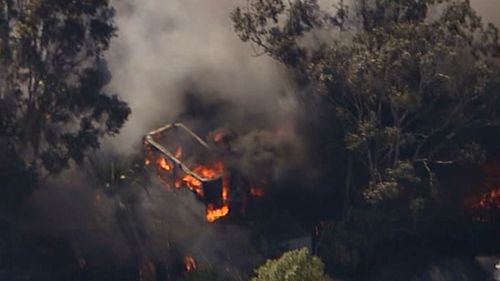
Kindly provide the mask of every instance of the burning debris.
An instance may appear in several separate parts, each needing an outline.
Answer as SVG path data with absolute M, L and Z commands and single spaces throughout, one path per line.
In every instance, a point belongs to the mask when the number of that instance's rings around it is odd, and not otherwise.
M 231 209 L 229 202 L 232 184 L 236 175 L 230 173 L 223 159 L 224 143 L 227 137 L 227 132 L 219 130 L 211 134 L 212 146 L 180 122 L 166 125 L 147 134 L 144 141 L 146 158 L 144 164 L 149 165 L 154 163 L 158 176 L 167 188 L 177 189 L 185 187 L 194 193 L 198 199 L 205 203 L 206 208 L 205 217 L 207 221 L 212 222 L 228 215 Z M 263 187 L 246 187 L 240 183 L 238 187 L 243 190 L 247 188 L 246 194 L 257 197 L 263 196 L 265 192 Z M 218 148 L 213 146 L 219 146 L 223 149 Z
M 482 194 L 477 201 L 473 206 L 473 207 L 483 209 L 496 209 L 500 208 L 500 188 L 496 188 Z
M 473 219 L 477 221 L 488 221 L 500 217 L 500 187 L 495 187 L 488 191 L 481 194 L 477 197 L 472 200 L 468 203 L 469 206 L 473 212 Z
M 500 209 L 500 164 L 496 163 L 486 165 L 484 169 L 485 173 L 485 177 L 481 185 L 483 192 L 478 195 L 471 198 L 465 204 L 474 212 L 473 219 L 480 221 L 486 221 L 497 218 L 499 217 Z

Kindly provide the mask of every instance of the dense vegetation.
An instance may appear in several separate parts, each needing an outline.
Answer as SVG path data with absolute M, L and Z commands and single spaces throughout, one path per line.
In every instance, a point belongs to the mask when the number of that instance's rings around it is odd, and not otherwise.
M 252 281 L 325 281 L 329 280 L 328 276 L 324 273 L 324 265 L 318 257 L 311 256 L 306 248 L 290 251 L 285 253 L 279 258 L 275 260 L 268 260 L 266 263 L 255 270 L 256 276 L 250 280 Z
M 497 27 L 483 22 L 467 1 L 439 0 L 370 0 L 336 1 L 328 7 L 321 7 L 317 0 L 248 0 L 248 6 L 237 8 L 230 16 L 240 40 L 251 43 L 256 55 L 267 55 L 284 65 L 295 81 L 304 119 L 298 126 L 315 152 L 316 161 L 328 179 L 325 183 L 335 198 L 326 197 L 341 206 L 335 214 L 317 214 L 312 223 L 306 215 L 300 223 L 316 226 L 313 256 L 305 249 L 292 251 L 257 268 L 251 281 L 284 280 L 328 281 L 332 276 L 355 280 L 364 280 L 383 259 L 406 250 L 412 255 L 420 250 L 453 243 L 456 251 L 469 251 L 460 235 L 473 237 L 475 249 L 500 250 L 495 235 L 499 225 L 482 224 L 481 228 L 493 236 L 481 236 L 448 207 L 445 177 L 452 171 L 457 174 L 500 156 L 496 141 L 500 127 L 500 41 Z M 59 173 L 74 163 L 82 164 L 91 150 L 99 148 L 101 137 L 117 134 L 130 114 L 129 105 L 103 90 L 111 78 L 103 56 L 115 34 L 114 11 L 107 0 L 66 1 L 62 0 L 0 0 L 0 239 L 11 234 L 6 217 L 28 196 L 43 178 Z M 137 201 L 135 192 L 128 201 L 116 193 L 128 193 L 130 166 L 135 165 L 140 177 L 148 178 L 139 161 L 123 167 L 91 160 L 87 163 L 96 186 L 106 186 L 110 197 L 120 196 L 117 214 L 124 226 L 122 230 L 131 232 L 129 243 L 147 241 L 146 234 L 135 237 L 134 210 L 126 209 Z M 176 276 L 183 280 L 220 280 L 227 277 L 215 267 L 184 272 L 181 264 Z M 280 217 L 273 207 L 261 208 L 262 217 Z M 119 270 L 115 276 L 136 277 L 137 270 Z M 147 259 L 136 244 L 135 258 L 141 262 Z M 62 256 L 69 255 L 71 245 L 58 246 Z M 151 276 L 156 276 L 155 267 L 147 263 Z M 254 223 L 255 233 L 266 228 Z M 83 276 L 81 280 L 93 279 Z
M 321 149 L 335 152 L 335 157 L 325 152 L 319 162 L 330 163 L 332 158 L 341 163 L 347 163 L 345 170 L 333 165 L 324 167 L 334 177 L 339 178 L 344 188 L 334 187 L 342 197 L 343 213 L 340 220 L 324 226 L 323 242 L 318 250 L 335 271 L 359 272 L 372 266 L 377 255 L 392 247 L 411 247 L 408 239 L 422 243 L 422 232 L 436 226 L 439 208 L 444 208 L 443 194 L 440 171 L 454 167 L 471 167 L 492 158 L 497 152 L 496 145 L 489 140 L 499 128 L 500 56 L 500 44 L 497 27 L 484 23 L 471 7 L 469 1 L 366 0 L 352 1 L 347 5 L 343 1 L 333 4 L 336 12 L 330 14 L 314 0 L 295 1 L 267 0 L 253 0 L 246 7 L 238 8 L 232 14 L 235 29 L 241 40 L 251 43 L 257 55 L 268 55 L 285 65 L 296 78 L 304 110 L 308 111 L 309 104 L 317 112 L 326 112 L 316 126 L 320 131 L 312 134 L 330 141 Z M 454 221 L 458 217 L 446 217 Z
M 361 167 L 361 171 L 347 170 L 349 176 L 368 175 L 367 180 L 360 186 L 352 186 L 349 180 L 345 189 L 359 188 L 368 202 L 377 204 L 406 196 L 409 205 L 416 209 L 428 198 L 437 183 L 432 168 L 438 165 L 450 165 L 461 161 L 482 162 L 486 156 L 477 134 L 469 134 L 483 128 L 498 127 L 500 119 L 498 115 L 500 82 L 498 61 L 500 50 L 497 28 L 491 25 L 485 26 L 466 1 L 447 1 L 435 19 L 428 19 L 428 9 L 435 1 L 409 1 L 359 1 L 358 12 L 350 16 L 348 7 L 341 2 L 335 15 L 323 14 L 315 1 L 295 1 L 289 7 L 282 1 L 252 1 L 247 10 L 237 9 L 232 16 L 236 30 L 243 41 L 250 41 L 264 52 L 292 68 L 304 82 L 313 85 L 310 95 L 321 96 L 324 106 L 334 113 L 328 124 L 339 124 L 341 132 L 335 142 L 349 153 L 349 158 Z M 321 31 L 326 32 L 325 38 L 309 39 Z
M 83 1 L 22 1 L 2 0 L 0 4 L 0 80 L 0 153 L 1 187 L 3 193 L 13 195 L 1 197 L 11 204 L 14 197 L 21 197 L 36 185 L 36 177 L 56 173 L 67 167 L 71 159 L 81 164 L 87 150 L 99 147 L 99 138 L 105 135 L 116 134 L 130 113 L 128 106 L 115 95 L 109 95 L 103 92 L 103 88 L 109 81 L 111 76 L 107 69 L 102 53 L 107 49 L 115 31 L 113 20 L 114 10 L 106 0 Z

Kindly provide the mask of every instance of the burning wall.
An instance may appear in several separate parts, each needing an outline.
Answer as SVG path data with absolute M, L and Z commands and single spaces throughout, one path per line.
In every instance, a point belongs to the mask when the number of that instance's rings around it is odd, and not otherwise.
M 212 222 L 229 214 L 230 210 L 230 200 L 231 187 L 235 173 L 230 173 L 225 163 L 222 151 L 211 146 L 182 123 L 175 123 L 166 125 L 147 134 L 144 141 L 146 158 L 144 164 L 149 165 L 153 164 L 160 179 L 167 188 L 177 189 L 185 187 L 192 191 L 206 206 L 205 217 L 207 221 Z M 245 190 L 246 195 L 258 197 L 265 195 L 264 187 L 248 186 L 239 181 L 239 189 Z M 221 144 L 224 139 L 223 130 L 211 135 L 214 144 Z M 246 202 L 246 198 L 239 198 Z
M 179 123 L 164 126 L 147 134 L 145 139 L 146 151 L 146 164 L 155 163 L 159 177 L 165 184 L 168 188 L 177 188 L 186 187 L 195 193 L 197 197 L 206 204 L 206 219 L 211 222 L 228 214 L 229 210 L 228 202 L 229 188 L 228 181 L 224 163 L 211 151 L 206 142 L 199 137 L 187 127 Z M 175 150 L 168 149 L 175 146 Z M 162 141 L 166 138 L 166 142 Z

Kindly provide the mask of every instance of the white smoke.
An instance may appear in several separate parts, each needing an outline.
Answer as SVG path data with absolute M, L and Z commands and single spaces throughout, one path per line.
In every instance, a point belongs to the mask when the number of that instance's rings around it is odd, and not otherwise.
M 236 107 L 238 112 L 270 114 L 273 118 L 284 119 L 292 118 L 294 101 L 289 94 L 292 89 L 281 66 L 266 56 L 254 57 L 250 46 L 240 41 L 233 31 L 230 14 L 236 6 L 245 4 L 244 0 L 168 0 L 115 0 L 111 2 L 117 9 L 116 23 L 118 27 L 118 37 L 113 42 L 107 58 L 113 77 L 110 87 L 129 103 L 133 112 L 119 137 L 112 141 L 127 151 L 133 147 L 148 130 L 173 120 L 183 111 L 183 96 L 192 84 L 204 95 L 211 96 L 226 100 Z

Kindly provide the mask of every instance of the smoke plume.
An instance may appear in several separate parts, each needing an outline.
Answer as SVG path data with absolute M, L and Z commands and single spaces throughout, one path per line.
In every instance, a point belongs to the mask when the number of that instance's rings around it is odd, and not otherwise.
M 152 128 L 177 119 L 189 108 L 194 107 L 185 103 L 190 102 L 189 95 L 194 95 L 194 102 L 209 104 L 224 104 L 223 110 L 212 110 L 209 116 L 200 116 L 205 122 L 209 117 L 215 124 L 208 124 L 214 126 L 250 127 L 259 123 L 278 122 L 293 119 L 294 101 L 290 94 L 292 89 L 284 71 L 277 63 L 267 57 L 253 57 L 251 47 L 240 41 L 233 31 L 229 15 L 236 6 L 245 4 L 245 1 L 223 0 L 198 1 L 192 0 L 172 0 L 168 1 L 154 0 L 117 0 L 112 2 L 117 9 L 116 23 L 119 28 L 118 37 L 114 42 L 108 55 L 109 64 L 113 77 L 111 88 L 129 102 L 133 113 L 119 137 L 112 141 L 117 144 L 124 150 L 132 149 L 142 135 Z M 192 112 L 194 116 L 203 112 Z M 204 106 L 195 109 L 202 111 Z
M 300 155 L 299 139 L 293 131 L 296 115 L 293 94 L 294 87 L 282 66 L 266 56 L 255 57 L 250 46 L 240 41 L 233 30 L 229 15 L 236 6 L 245 4 L 245 0 L 211 0 L 207 1 L 189 0 L 114 0 L 118 33 L 107 55 L 108 66 L 113 76 L 109 90 L 120 95 L 131 107 L 132 115 L 118 136 L 106 140 L 99 154 L 141 155 L 142 137 L 152 129 L 174 121 L 184 122 L 203 137 L 219 127 L 225 127 L 240 136 L 235 143 L 235 148 L 242 157 L 234 166 L 259 175 L 262 171 L 254 167 L 273 166 L 269 177 L 279 177 L 295 155 Z M 204 219 L 204 205 L 188 192 L 166 192 L 155 177 L 144 186 L 130 185 L 108 188 L 106 181 L 96 181 L 76 168 L 47 183 L 49 187 L 34 195 L 34 206 L 40 210 L 35 220 L 43 223 L 30 226 L 52 235 L 67 237 L 82 258 L 82 263 L 99 263 L 101 259 L 112 259 L 117 256 L 116 262 L 131 262 L 136 264 L 142 260 L 168 264 L 184 255 L 193 255 L 200 263 L 224 267 L 232 265 L 230 274 L 237 276 L 239 269 L 249 270 L 262 258 L 251 243 L 249 231 L 243 227 L 208 223 Z M 287 146 L 287 151 L 278 151 L 275 147 Z M 110 169 L 109 164 L 99 169 Z
M 103 150 L 132 155 L 140 153 L 142 137 L 150 130 L 170 122 L 179 121 L 187 123 L 203 137 L 218 127 L 227 127 L 242 134 L 235 146 L 242 160 L 234 165 L 251 176 L 263 173 L 258 167 L 269 165 L 274 167 L 269 177 L 280 177 L 287 166 L 301 157 L 300 138 L 294 132 L 293 127 L 297 114 L 293 83 L 282 66 L 266 56 L 254 57 L 251 46 L 240 41 L 233 31 L 229 15 L 234 8 L 246 4 L 244 0 L 111 0 L 116 9 L 116 22 L 118 33 L 106 57 L 113 77 L 109 90 L 118 94 L 130 104 L 132 115 L 118 136 L 106 140 Z M 252 259 L 238 253 L 252 249 L 248 232 L 241 227 L 207 224 L 202 218 L 204 206 L 190 194 L 165 192 L 153 178 L 147 192 L 130 187 L 127 195 L 109 198 L 82 174 L 73 169 L 51 184 L 52 188 L 42 190 L 34 196 L 35 205 L 41 210 L 37 218 L 43 224 L 30 226 L 68 237 L 76 246 L 75 252 L 90 251 L 81 255 L 117 257 L 127 260 L 136 258 L 135 248 L 148 259 L 166 259 L 174 246 L 182 254 L 191 254 L 205 260 L 214 259 L 206 263 L 238 264 L 249 269 L 259 257 L 257 253 L 247 253 Z M 472 4 L 487 20 L 499 24 L 500 0 L 473 0 Z M 133 198 L 135 208 L 129 211 L 124 198 Z M 139 241 L 140 245 L 130 246 L 130 240 Z M 268 132 L 286 132 L 272 135 Z M 248 258 L 242 262 L 237 258 Z

